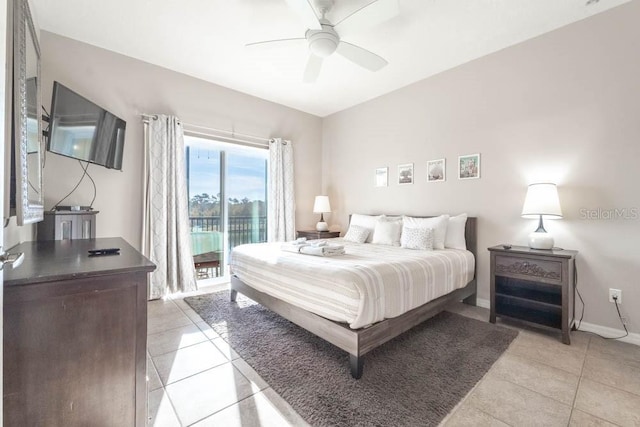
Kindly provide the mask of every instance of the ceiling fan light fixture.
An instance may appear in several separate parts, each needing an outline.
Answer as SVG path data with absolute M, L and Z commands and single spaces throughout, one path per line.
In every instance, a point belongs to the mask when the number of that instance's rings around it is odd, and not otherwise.
M 317 56 L 324 58 L 329 56 L 335 51 L 337 47 L 337 43 L 330 39 L 320 38 L 311 42 L 309 46 L 310 50 Z
M 338 46 L 340 39 L 337 33 L 330 26 L 324 25 L 322 30 L 309 30 L 306 35 L 309 45 L 309 50 L 315 55 L 324 59 L 334 53 Z

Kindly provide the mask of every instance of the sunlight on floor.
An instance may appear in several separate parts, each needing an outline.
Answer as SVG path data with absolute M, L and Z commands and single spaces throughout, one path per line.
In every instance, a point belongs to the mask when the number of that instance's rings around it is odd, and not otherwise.
M 279 395 L 269 388 L 268 384 L 208 325 L 183 301 L 184 297 L 228 289 L 228 282 L 213 283 L 209 280 L 199 282 L 199 290 L 174 296 L 167 299 L 149 302 L 148 371 L 148 405 L 150 426 L 236 426 L 240 427 L 257 426 L 302 426 L 307 425 Z

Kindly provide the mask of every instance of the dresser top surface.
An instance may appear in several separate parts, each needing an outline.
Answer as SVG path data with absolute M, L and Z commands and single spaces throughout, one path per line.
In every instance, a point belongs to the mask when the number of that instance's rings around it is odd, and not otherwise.
M 53 281 L 131 272 L 150 272 L 155 270 L 155 265 L 123 239 L 119 238 L 106 238 L 25 242 L 11 248 L 11 253 L 24 253 L 25 258 L 23 263 L 16 269 L 4 268 L 4 286 L 15 286 Z M 120 248 L 120 255 L 89 256 L 88 250 L 109 248 Z

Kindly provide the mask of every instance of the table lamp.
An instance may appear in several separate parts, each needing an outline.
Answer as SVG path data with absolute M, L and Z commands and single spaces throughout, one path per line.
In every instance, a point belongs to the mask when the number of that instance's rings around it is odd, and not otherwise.
M 320 221 L 316 225 L 316 231 L 328 231 L 329 229 L 328 224 L 324 220 L 323 213 L 327 213 L 331 212 L 330 202 L 328 196 L 316 196 L 313 209 L 313 213 L 320 213 L 321 215 Z
M 544 249 L 549 250 L 553 248 L 554 240 L 552 236 L 544 229 L 543 222 L 543 218 L 550 219 L 557 219 L 562 217 L 562 213 L 559 200 L 556 184 L 550 183 L 535 183 L 529 185 L 524 204 L 521 216 L 524 218 L 539 218 L 538 228 L 533 233 L 529 234 L 529 247 L 533 249 Z

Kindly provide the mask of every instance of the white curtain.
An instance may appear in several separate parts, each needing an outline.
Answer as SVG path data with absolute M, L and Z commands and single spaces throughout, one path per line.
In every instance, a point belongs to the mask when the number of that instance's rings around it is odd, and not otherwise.
M 269 162 L 268 199 L 267 203 L 268 207 L 268 242 L 289 241 L 295 239 L 295 205 L 294 184 L 293 153 L 292 142 L 277 138 L 271 140 L 269 146 L 269 151 L 270 157 Z
M 172 116 L 156 115 L 144 126 L 145 152 L 144 187 L 143 253 L 157 265 L 157 269 L 151 274 L 149 298 L 155 299 L 164 297 L 172 293 L 197 289 L 191 246 L 188 210 L 188 197 L 186 184 L 185 151 L 182 126 L 178 118 Z

